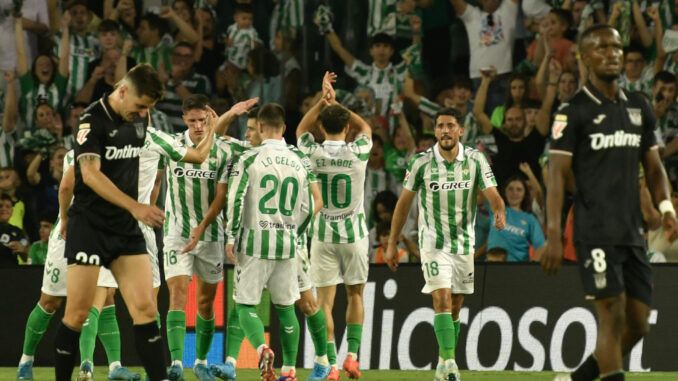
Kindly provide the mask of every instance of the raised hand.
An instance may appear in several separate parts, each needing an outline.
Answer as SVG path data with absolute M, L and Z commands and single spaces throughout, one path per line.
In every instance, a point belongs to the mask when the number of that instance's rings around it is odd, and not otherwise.
M 175 14 L 174 10 L 171 7 L 167 6 L 163 6 L 160 8 L 159 17 L 166 19 L 172 18 Z
M 16 76 L 14 71 L 12 70 L 8 71 L 5 71 L 4 74 L 4 78 L 5 82 L 9 84 L 13 82 Z
M 246 113 L 254 106 L 258 103 L 259 99 L 260 98 L 256 97 L 243 101 L 239 102 L 233 105 L 229 111 L 231 111 L 234 115 L 238 116 Z
M 333 72 L 326 72 L 323 78 L 322 87 L 322 98 L 324 102 L 328 105 L 336 101 L 336 95 L 332 84 L 336 82 L 337 75 Z
M 122 51 L 122 55 L 127 56 L 129 55 L 133 48 L 134 43 L 133 40 L 129 39 L 126 39 L 123 43 Z
M 63 14 L 60 21 L 60 25 L 62 29 L 64 28 L 68 28 L 70 24 L 71 18 L 70 12 L 68 10 L 63 13 Z

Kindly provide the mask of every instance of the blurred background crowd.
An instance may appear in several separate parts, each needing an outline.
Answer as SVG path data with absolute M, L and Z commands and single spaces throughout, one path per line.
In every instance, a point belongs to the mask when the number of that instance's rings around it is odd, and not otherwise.
M 660 151 L 674 188 L 678 179 L 678 109 L 676 88 L 678 65 L 678 0 L 270 0 L 0 0 L 0 114 L 0 266 L 44 263 L 49 234 L 57 216 L 59 187 L 64 157 L 73 144 L 76 121 L 87 105 L 109 92 L 128 69 L 143 61 L 154 66 L 166 83 L 165 98 L 151 111 L 152 126 L 171 133 L 184 132 L 181 101 L 193 93 L 206 94 L 219 114 L 236 102 L 253 97 L 282 104 L 286 110 L 286 140 L 294 145 L 296 126 L 305 112 L 318 100 L 321 77 L 326 70 L 338 73 L 337 99 L 367 120 L 373 128 L 374 141 L 365 184 L 365 208 L 369 215 L 373 262 L 382 262 L 393 212 L 411 156 L 434 145 L 433 117 L 441 107 L 455 107 L 464 115 L 462 144 L 482 150 L 490 162 L 507 206 L 507 230 L 493 230 L 489 207 L 479 199 L 475 233 L 477 261 L 527 261 L 539 259 L 544 245 L 544 208 L 550 130 L 557 107 L 586 83 L 587 74 L 577 55 L 577 35 L 593 23 L 609 23 L 619 31 L 624 45 L 624 71 L 618 82 L 625 90 L 643 93 L 655 109 Z M 650 260 L 655 261 L 678 261 L 678 241 L 663 234 L 659 213 L 641 177 L 639 182 Z M 403 262 L 417 261 L 416 213 L 412 212 L 398 252 Z M 566 259 L 573 260 L 571 199 L 564 214 Z M 243 140 L 247 122 L 245 117 L 230 126 L 228 134 Z

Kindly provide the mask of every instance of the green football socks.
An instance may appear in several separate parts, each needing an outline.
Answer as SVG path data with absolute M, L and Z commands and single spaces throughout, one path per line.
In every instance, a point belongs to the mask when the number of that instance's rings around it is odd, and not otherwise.
M 100 313 L 96 307 L 91 307 L 88 317 L 84 325 L 83 325 L 79 339 L 80 347 L 80 358 L 81 362 L 87 360 L 91 362 L 93 359 L 94 348 L 96 343 L 96 338 L 98 330 L 99 317 Z
M 319 308 L 317 312 L 310 316 L 306 316 L 307 323 L 311 338 L 314 344 L 316 356 L 322 356 L 327 354 L 327 349 L 328 347 L 327 342 L 326 319 L 323 310 Z
M 362 324 L 347 324 L 347 331 L 348 353 L 357 353 L 360 346 L 362 334 Z
M 97 335 L 105 350 L 109 364 L 121 361 L 121 345 L 119 328 L 116 316 L 115 305 L 104 306 L 99 316 L 98 329 Z
M 452 319 L 451 313 L 439 313 L 434 316 L 434 329 L 439 346 L 439 354 L 444 360 L 453 359 L 455 358 L 455 328 Z
M 228 317 L 226 337 L 226 357 L 231 359 L 237 360 L 241 346 L 245 336 L 245 334 L 239 323 L 239 316 L 237 308 L 233 308 L 230 312 Z
M 294 367 L 296 363 L 297 357 L 300 334 L 300 326 L 294 310 L 294 305 L 288 306 L 276 306 L 280 322 L 280 336 L 283 354 L 283 366 L 289 366 Z
M 211 345 L 215 330 L 215 321 L 213 316 L 209 321 L 202 318 L 198 312 L 196 315 L 196 359 L 201 360 L 206 360 Z
M 186 330 L 186 316 L 184 311 L 176 310 L 169 310 L 167 316 L 166 321 L 166 325 L 168 341 L 168 346 L 170 353 L 172 362 L 177 361 L 183 361 L 184 345 Z
M 50 314 L 44 311 L 44 310 L 38 303 L 35 308 L 31 312 L 27 320 L 25 331 L 25 336 L 23 348 L 23 354 L 29 356 L 34 356 L 36 348 L 48 326 L 50 321 L 54 314 Z
M 257 315 L 255 306 L 251 305 L 237 304 L 236 307 L 238 311 L 239 322 L 247 338 L 254 348 L 257 349 L 267 343 L 265 342 L 264 327 L 262 321 Z

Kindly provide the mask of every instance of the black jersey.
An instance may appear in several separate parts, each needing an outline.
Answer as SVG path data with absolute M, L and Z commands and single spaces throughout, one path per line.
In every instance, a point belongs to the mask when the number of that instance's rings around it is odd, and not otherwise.
M 550 154 L 570 155 L 577 188 L 574 213 L 574 241 L 587 244 L 643 246 L 644 242 L 642 234 L 642 218 L 639 195 L 639 166 L 646 151 L 657 148 L 654 133 L 656 119 L 649 103 L 643 96 L 620 89 L 616 101 L 610 100 L 588 83 L 580 89 L 567 103 L 563 103 L 556 115 L 552 128 L 552 138 Z
M 131 235 L 140 234 L 137 222 L 129 212 L 103 199 L 83 182 L 78 159 L 84 155 L 97 155 L 100 159 L 100 169 L 120 190 L 136 200 L 138 192 L 139 155 L 145 140 L 147 122 L 146 118 L 138 118 L 131 122 L 124 121 L 110 106 L 106 94 L 83 111 L 76 129 L 76 143 L 74 149 L 75 163 L 75 176 L 74 201 L 69 210 L 69 215 L 79 214 L 97 229 L 123 235 Z
M 9 246 L 10 242 L 17 241 L 23 246 L 28 247 L 29 243 L 23 231 L 17 227 L 6 223 L 0 223 L 0 268 L 6 267 L 10 267 L 18 265 L 17 254 Z

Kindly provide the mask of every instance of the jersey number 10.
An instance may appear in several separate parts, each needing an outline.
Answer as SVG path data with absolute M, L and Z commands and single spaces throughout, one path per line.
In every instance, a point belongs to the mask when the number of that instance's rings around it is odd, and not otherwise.
M 321 183 L 324 208 L 328 208 L 330 199 L 334 208 L 345 208 L 349 206 L 351 201 L 351 179 L 349 175 L 343 174 L 336 174 L 329 179 L 329 175 L 325 173 L 322 173 L 317 175 L 317 176 Z M 340 182 L 343 182 L 344 191 L 339 193 L 339 190 Z M 343 202 L 339 202 L 339 194 L 343 193 L 344 197 Z M 328 197 L 328 193 L 330 193 L 330 197 Z

